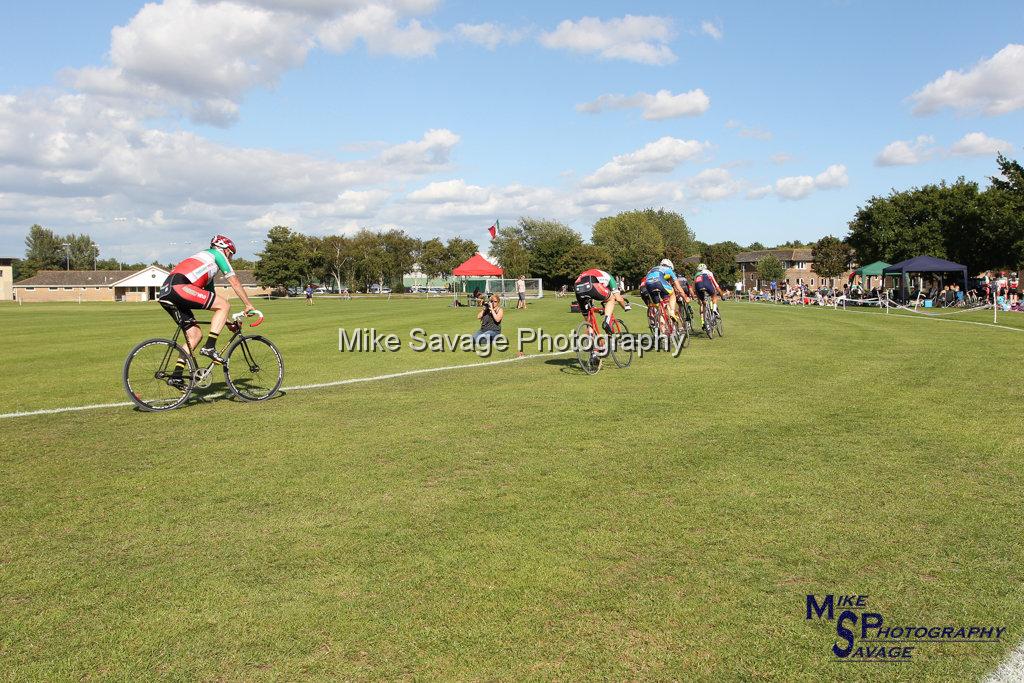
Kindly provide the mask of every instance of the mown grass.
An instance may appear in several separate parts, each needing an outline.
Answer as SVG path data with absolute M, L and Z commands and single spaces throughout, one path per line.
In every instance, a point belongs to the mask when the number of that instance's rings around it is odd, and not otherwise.
M 253 680 L 422 678 L 433 679 L 965 679 L 988 672 L 1022 636 L 1021 454 L 1024 434 L 1010 406 L 1020 405 L 1020 333 L 980 326 L 767 305 L 725 305 L 726 338 L 695 341 L 678 360 L 659 354 L 586 378 L 564 356 L 289 394 L 261 405 L 217 400 L 159 416 L 118 409 L 4 420 L 0 466 L 0 671 L 9 679 L 151 678 Z M 165 315 L 147 306 L 0 306 L 7 338 L 0 412 L 121 400 L 120 363 L 136 340 L 165 333 Z M 473 313 L 432 301 L 270 303 L 265 331 L 285 353 L 288 385 L 479 360 L 471 354 L 342 354 L 337 351 L 337 326 L 373 325 L 382 330 L 472 331 Z M 895 624 L 1006 624 L 1009 638 L 997 645 L 927 645 L 909 665 L 843 665 L 829 661 L 834 625 L 803 620 L 806 593 L 862 593 Z M 563 301 L 548 300 L 509 315 L 506 331 L 534 324 L 559 333 L 576 323 Z M 637 310 L 625 318 L 635 327 L 643 325 Z

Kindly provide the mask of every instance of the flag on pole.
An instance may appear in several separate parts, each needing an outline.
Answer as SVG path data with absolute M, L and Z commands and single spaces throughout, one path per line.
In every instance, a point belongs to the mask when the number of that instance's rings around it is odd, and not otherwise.
M 496 220 L 494 224 L 488 228 L 488 231 L 492 240 L 496 237 L 496 233 L 500 226 L 500 220 Z

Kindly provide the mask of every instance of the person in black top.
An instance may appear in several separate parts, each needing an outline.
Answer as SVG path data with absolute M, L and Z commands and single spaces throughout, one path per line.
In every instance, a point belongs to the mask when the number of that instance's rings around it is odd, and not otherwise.
M 501 306 L 500 298 L 496 293 L 492 293 L 489 298 L 485 297 L 481 306 L 481 309 L 477 316 L 481 323 L 481 327 L 479 331 L 473 334 L 473 339 L 478 340 L 484 338 L 493 339 L 501 334 L 501 322 L 504 315 L 504 311 Z

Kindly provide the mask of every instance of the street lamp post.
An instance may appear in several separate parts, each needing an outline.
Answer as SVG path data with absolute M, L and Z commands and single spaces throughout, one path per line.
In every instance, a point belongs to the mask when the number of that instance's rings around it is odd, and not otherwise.
M 66 256 L 66 270 L 70 270 L 70 243 L 62 243 L 60 246 L 64 248 Z

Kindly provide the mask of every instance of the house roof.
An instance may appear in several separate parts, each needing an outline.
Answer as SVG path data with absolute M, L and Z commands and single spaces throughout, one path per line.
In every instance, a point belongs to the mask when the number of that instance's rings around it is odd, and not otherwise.
M 255 275 L 254 270 L 236 270 L 235 273 L 243 286 L 255 287 L 259 287 L 260 284 Z M 218 274 L 215 284 L 218 286 L 229 286 L 222 274 Z
M 28 278 L 18 281 L 15 286 L 80 287 L 87 286 L 111 286 L 115 283 L 137 273 L 142 270 L 125 271 L 113 270 L 43 270 Z
M 770 255 L 782 261 L 812 261 L 812 248 L 785 248 L 783 249 L 770 249 L 740 252 L 735 258 L 736 263 L 755 263 L 765 258 Z

